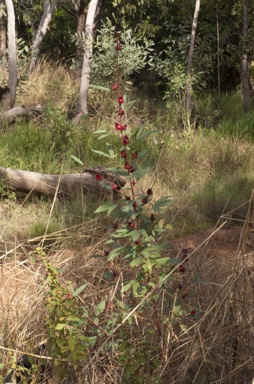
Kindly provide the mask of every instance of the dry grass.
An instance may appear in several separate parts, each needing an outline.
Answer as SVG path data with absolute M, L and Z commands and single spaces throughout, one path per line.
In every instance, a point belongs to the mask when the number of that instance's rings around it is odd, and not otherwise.
M 250 384 L 254 376 L 253 354 L 254 350 L 253 309 L 253 220 L 254 196 L 253 194 L 244 225 L 231 230 L 224 228 L 229 221 L 225 220 L 221 228 L 194 237 L 186 236 L 176 243 L 171 252 L 174 257 L 182 246 L 188 246 L 191 252 L 186 271 L 186 280 L 182 291 L 186 296 L 181 304 L 187 309 L 192 306 L 200 310 L 194 318 L 173 316 L 171 307 L 167 309 L 170 322 L 165 322 L 162 335 L 158 335 L 150 340 L 160 361 L 157 372 L 162 378 L 162 383 L 181 384 Z M 46 337 L 43 327 L 44 311 L 44 298 L 47 291 L 43 269 L 39 263 L 33 264 L 28 256 L 23 262 L 14 261 L 3 264 L 1 268 L 1 309 L 4 314 L 1 320 L 2 337 L 1 345 L 20 350 L 31 350 L 34 345 Z M 95 239 L 94 244 L 79 250 L 53 250 L 48 253 L 48 257 L 53 265 L 62 270 L 61 279 L 72 282 L 75 287 L 88 282 L 88 289 L 81 295 L 80 300 L 92 309 L 103 299 L 111 301 L 114 309 L 114 299 L 119 286 L 117 282 L 112 288 L 105 280 L 104 273 L 110 267 L 106 262 L 90 257 L 96 253 L 101 252 L 105 238 L 102 231 L 100 241 L 98 237 L 98 222 L 79 230 L 79 235 L 91 237 L 94 232 Z M 117 364 L 118 352 L 113 350 L 103 350 L 106 341 L 104 337 L 85 363 L 79 383 L 121 383 L 121 368 Z M 131 328 L 130 342 L 138 348 L 140 344 L 140 337 L 148 337 L 152 324 L 149 314 L 144 313 L 142 318 L 139 314 Z M 166 300 L 170 297 L 162 292 L 161 311 L 165 311 Z M 119 330 L 126 326 L 117 323 L 112 337 L 117 339 Z M 110 312 L 105 312 L 101 325 L 110 317 Z M 6 351 L 2 351 L 3 361 L 7 361 Z M 199 274 L 198 281 L 194 283 L 193 278 Z M 119 277 L 128 272 L 123 270 Z M 144 371 L 144 383 L 149 383 L 145 377 Z M 58 383 L 57 379 L 51 379 L 54 383 Z
M 28 108 L 39 104 L 44 105 L 50 102 L 51 106 L 62 110 L 63 112 L 68 111 L 73 109 L 79 89 L 79 80 L 76 73 L 69 70 L 63 64 L 50 62 L 46 58 L 40 61 L 40 64 L 29 79 L 21 85 L 16 103 L 17 105 L 21 104 Z

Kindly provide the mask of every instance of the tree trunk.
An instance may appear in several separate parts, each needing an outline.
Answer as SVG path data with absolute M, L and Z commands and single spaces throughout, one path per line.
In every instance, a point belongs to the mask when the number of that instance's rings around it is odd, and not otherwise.
M 221 92 L 221 88 L 220 71 L 220 36 L 219 21 L 219 17 L 218 6 L 217 4 L 216 11 L 216 22 L 217 40 L 217 76 L 218 94 L 219 99 L 220 101 Z
M 85 26 L 85 22 L 87 10 L 86 4 L 85 0 L 80 0 L 80 2 L 77 14 L 78 14 L 77 27 L 77 32 L 78 36 L 81 36 L 82 32 L 84 32 Z M 80 39 L 77 44 L 77 59 L 80 63 L 84 54 L 84 50 L 83 41 L 84 40 Z
M 4 13 L 5 9 L 5 0 L 0 0 L 0 61 L 1 59 L 4 63 L 6 60 L 6 45 L 7 41 L 6 30 L 6 17 Z
M 242 0 L 242 9 L 243 31 L 243 46 L 242 50 L 241 67 L 241 79 L 242 87 L 243 101 L 243 105 L 245 113 L 249 113 L 249 105 L 250 83 L 250 64 L 248 58 L 248 30 L 247 5 L 246 0 Z
M 188 126 L 190 126 L 191 105 L 192 82 L 192 63 L 194 51 L 197 25 L 198 17 L 200 9 L 200 0 L 196 0 L 195 9 L 192 23 L 191 38 L 189 53 L 188 57 L 187 74 L 186 96 L 186 110 L 188 121 Z
M 9 76 L 8 85 L 10 92 L 10 109 L 13 105 L 14 107 L 16 97 L 17 79 L 17 67 L 16 46 L 15 23 L 15 17 L 14 8 L 12 0 L 5 0 L 6 4 L 8 20 L 8 43 L 9 65 Z
M 53 0 L 52 3 L 48 0 L 44 0 L 43 3 L 43 14 L 33 43 L 32 48 L 32 57 L 30 66 L 29 70 L 30 74 L 33 72 L 37 64 L 38 59 L 41 45 L 54 12 L 57 6 L 59 0 Z
M 88 93 L 90 77 L 90 63 L 92 58 L 93 50 L 94 34 L 94 30 L 95 18 L 100 4 L 100 0 L 91 0 L 89 4 L 85 28 L 85 50 L 83 58 L 83 62 L 81 80 L 80 92 L 77 110 L 77 113 L 74 119 L 74 122 L 77 123 L 79 122 L 81 116 L 88 114 Z
M 53 196 L 57 193 L 56 195 L 70 197 L 81 190 L 83 194 L 101 195 L 109 194 L 109 191 L 113 192 L 113 189 L 107 189 L 101 186 L 96 177 L 96 174 L 100 174 L 104 182 L 110 187 L 114 183 L 118 185 L 119 189 L 125 185 L 125 179 L 110 172 L 107 172 L 105 168 L 99 166 L 96 168 L 85 170 L 84 173 L 80 174 L 54 175 L 44 174 L 33 172 L 0 167 L 0 179 L 2 178 L 4 182 L 6 182 L 7 186 L 19 192 L 23 192 L 27 193 L 32 192 L 49 196 Z
M 15 107 L 4 111 L 1 115 L 3 122 L 10 124 L 11 123 L 15 122 L 18 117 L 22 117 L 26 119 L 28 119 L 33 118 L 38 116 L 42 113 L 43 109 L 43 108 L 39 103 L 39 105 L 32 107 L 27 108 L 18 106 Z

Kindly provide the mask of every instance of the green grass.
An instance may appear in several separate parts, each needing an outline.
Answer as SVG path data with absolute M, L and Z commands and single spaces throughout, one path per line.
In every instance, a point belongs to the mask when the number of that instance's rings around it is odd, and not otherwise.
M 254 181 L 254 146 L 250 137 L 253 122 L 252 115 L 246 116 L 241 114 L 235 126 L 230 119 L 234 113 L 234 108 L 227 110 L 228 96 L 223 100 L 225 111 L 231 114 L 228 121 L 221 121 L 215 129 L 199 129 L 190 133 L 186 133 L 172 126 L 170 116 L 163 112 L 159 111 L 156 117 L 148 117 L 142 126 L 145 132 L 156 130 L 152 135 L 133 144 L 133 148 L 139 152 L 148 146 L 149 151 L 148 155 L 156 169 L 156 184 L 158 188 L 157 197 L 170 194 L 173 198 L 171 220 L 176 219 L 173 225 L 180 226 L 184 223 L 185 229 L 196 227 L 205 227 L 213 225 L 219 218 L 222 212 L 233 209 L 249 199 Z M 38 121 L 23 122 L 19 121 L 0 136 L 0 162 L 2 166 L 47 173 L 59 173 L 82 172 L 84 168 L 100 164 L 106 166 L 113 166 L 123 164 L 120 155 L 121 143 L 114 129 L 114 123 L 100 117 L 84 118 L 81 126 L 74 126 L 64 113 L 48 105 L 42 118 Z M 93 199 L 87 198 L 83 201 L 79 198 L 71 202 L 66 202 L 63 210 L 55 209 L 54 214 L 64 228 L 80 223 L 88 217 L 92 217 L 95 209 Z M 92 149 L 108 152 L 108 145 L 112 146 L 116 154 L 116 158 L 112 159 L 98 155 Z M 132 144 L 140 127 L 130 129 L 128 133 Z M 109 135 L 99 141 L 98 134 L 93 133 L 98 130 L 105 130 Z M 73 154 L 85 162 L 83 167 L 76 163 L 71 157 Z M 233 104 L 239 101 L 239 94 L 231 98 Z M 212 99 L 207 98 L 204 104 L 212 105 Z M 146 189 L 146 181 L 139 187 Z M 250 134 L 245 134 L 245 128 Z M 239 131 L 235 128 L 238 123 Z

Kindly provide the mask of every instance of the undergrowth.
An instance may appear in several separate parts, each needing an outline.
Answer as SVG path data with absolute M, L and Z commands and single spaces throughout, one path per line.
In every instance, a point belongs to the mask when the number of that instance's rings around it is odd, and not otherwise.
M 122 195 L 117 201 L 100 202 L 92 197 L 76 196 L 71 200 L 57 201 L 31 196 L 20 196 L 1 185 L 1 202 L 0 255 L 1 265 L 0 303 L 2 310 L 0 348 L 3 375 L 15 368 L 16 358 L 11 357 L 16 349 L 18 358 L 22 351 L 34 355 L 36 346 L 41 343 L 47 344 L 49 369 L 46 380 L 55 384 L 65 378 L 68 382 L 93 383 L 170 383 L 174 384 L 231 383 L 246 384 L 253 376 L 249 355 L 253 337 L 252 323 L 253 313 L 248 309 L 252 304 L 251 261 L 246 250 L 250 243 L 246 240 L 251 232 L 248 226 L 253 220 L 253 195 L 249 206 L 244 203 L 250 199 L 254 178 L 254 163 L 252 115 L 245 116 L 238 110 L 239 95 L 226 95 L 219 101 L 209 96 L 195 103 L 196 117 L 192 122 L 197 129 L 187 133 L 180 128 L 181 112 L 177 113 L 175 101 L 158 111 L 156 103 L 122 97 L 119 73 L 113 87 L 117 94 L 110 92 L 103 103 L 103 97 L 94 90 L 93 115 L 84 119 L 80 127 L 74 126 L 68 118 L 67 111 L 72 108 L 74 93 L 70 86 L 73 73 L 65 77 L 66 67 L 52 72 L 52 66 L 45 61 L 41 69 L 43 75 L 36 101 L 47 104 L 41 117 L 32 122 L 17 121 L 13 127 L 6 127 L 0 138 L 0 165 L 46 173 L 82 172 L 84 168 L 100 164 L 124 175 L 128 185 L 121 193 L 117 184 L 110 186 Z M 245 232 L 238 255 L 226 260 L 216 260 L 205 247 L 193 252 L 187 245 L 176 248 L 171 241 L 179 233 L 196 231 L 216 225 L 222 214 L 239 207 L 222 225 L 245 222 Z M 33 83 L 40 74 L 35 72 L 34 77 L 19 94 L 27 105 L 34 104 Z M 35 356 L 33 380 L 39 383 L 36 369 L 41 365 L 40 356 Z M 78 166 L 73 160 L 73 154 L 82 160 L 83 166 Z M 59 92 L 69 95 L 58 104 Z M 112 102 L 109 115 L 105 113 L 108 101 Z M 50 91 L 55 102 L 49 102 L 46 96 Z M 103 176 L 96 174 L 97 181 L 103 185 Z

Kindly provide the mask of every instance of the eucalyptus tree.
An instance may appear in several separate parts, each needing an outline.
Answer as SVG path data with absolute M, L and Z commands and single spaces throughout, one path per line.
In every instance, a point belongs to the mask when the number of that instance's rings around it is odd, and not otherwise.
M 15 23 L 15 14 L 14 10 L 13 1 L 11 0 L 5 0 L 6 4 L 8 22 L 7 26 L 8 44 L 9 69 L 9 74 L 8 85 L 10 92 L 10 107 L 12 107 L 15 103 L 16 96 L 17 80 L 17 51 L 16 46 Z
M 200 10 L 200 0 L 196 0 L 194 13 L 191 32 L 191 36 L 190 47 L 188 56 L 187 71 L 187 75 L 186 96 L 186 110 L 188 121 L 189 123 L 189 120 L 191 112 L 191 102 L 192 82 L 191 74 L 192 72 L 192 64 L 194 52 L 197 25 L 199 12 Z
M 249 105 L 250 83 L 250 65 L 248 51 L 248 15 L 247 4 L 246 0 L 242 0 L 242 46 L 241 69 L 241 81 L 242 85 L 243 103 L 244 110 L 247 114 L 249 111 Z
M 52 0 L 52 3 L 48 0 L 43 0 L 43 13 L 38 27 L 37 32 L 33 41 L 32 48 L 32 56 L 29 70 L 30 74 L 33 72 L 36 66 L 39 55 L 41 45 L 44 37 L 46 33 L 54 12 L 56 8 L 59 1 L 60 0 Z
M 87 15 L 85 26 L 85 45 L 82 70 L 80 87 L 80 91 L 77 109 L 75 118 L 73 122 L 78 122 L 81 116 L 88 114 L 88 92 L 90 80 L 90 68 L 93 52 L 93 48 L 95 28 L 95 19 L 100 6 L 101 0 L 91 0 L 88 6 L 88 10 Z
M 3 61 L 5 61 L 6 57 L 6 44 L 7 40 L 6 25 L 6 15 L 5 4 L 5 0 L 0 0 L 0 59 Z

